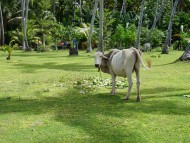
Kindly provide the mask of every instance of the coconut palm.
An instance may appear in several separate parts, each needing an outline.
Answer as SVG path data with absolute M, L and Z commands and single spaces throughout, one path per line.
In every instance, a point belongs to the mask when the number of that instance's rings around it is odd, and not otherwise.
M 28 51 L 30 50 L 30 48 L 27 41 L 27 36 L 26 32 L 27 34 L 26 30 L 27 32 L 27 27 L 28 13 L 29 0 L 22 0 L 21 4 L 22 12 L 22 21 L 23 35 L 23 50 Z
M 99 26 L 99 44 L 98 45 L 99 51 L 103 52 L 104 51 L 103 44 L 103 27 L 104 21 L 103 23 L 104 15 L 104 0 L 100 0 L 100 11 Z
M 142 24 L 143 14 L 144 10 L 145 0 L 142 0 L 141 7 L 140 17 L 139 20 L 138 24 L 137 37 L 135 44 L 135 48 L 137 48 L 138 50 L 140 43 L 140 37 Z
M 164 45 L 163 44 L 162 54 L 169 54 L 169 46 L 171 37 L 171 33 L 173 20 L 177 5 L 178 5 L 179 0 L 176 0 L 174 4 L 175 5 L 171 4 L 173 5 L 172 8 L 170 19 L 169 23 L 166 37 Z
M 91 40 L 92 42 L 92 36 L 94 24 L 95 17 L 98 5 L 98 0 L 95 0 L 95 2 L 92 16 L 90 28 L 88 39 L 87 48 L 87 52 L 91 52 L 92 50 L 92 45 Z
M 0 42 L 0 46 L 3 45 L 4 45 L 4 40 L 5 42 L 4 35 L 4 30 L 3 17 L 2 13 L 1 2 L 0 3 L 0 40 L 1 38 Z

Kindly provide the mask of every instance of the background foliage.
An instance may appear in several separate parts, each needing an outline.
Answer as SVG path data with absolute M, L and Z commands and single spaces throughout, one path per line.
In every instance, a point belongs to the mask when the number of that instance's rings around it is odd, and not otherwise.
M 81 49 L 82 42 L 86 42 L 88 31 L 79 30 L 79 28 L 85 28 L 81 25 L 85 25 L 88 30 L 91 17 L 94 4 L 94 0 L 81 0 L 81 5 L 79 0 L 74 0 L 31 0 L 29 4 L 29 13 L 28 28 L 27 32 L 29 45 L 30 47 L 35 48 L 40 45 L 35 43 L 42 43 L 43 41 L 42 35 L 45 34 L 46 36 L 46 40 L 45 42 L 47 47 L 57 46 L 60 41 L 72 41 L 76 36 Z M 127 48 L 132 45 L 134 45 L 135 34 L 138 20 L 140 12 L 140 1 L 138 0 L 130 1 L 132 0 L 126 0 L 126 12 L 121 12 L 123 0 L 112 1 L 105 0 L 104 3 L 105 10 L 104 23 L 104 47 L 107 49 L 114 47 L 121 48 Z M 5 40 L 7 45 L 11 40 L 15 40 L 20 46 L 22 43 L 22 36 L 23 38 L 21 27 L 21 5 L 20 0 L 12 0 L 10 5 L 10 0 L 1 0 L 3 13 L 3 17 L 5 28 Z M 183 25 L 185 33 L 189 33 L 190 25 L 190 14 L 188 10 L 188 6 L 190 3 L 188 0 L 184 0 L 179 3 L 173 24 L 173 28 L 172 35 L 180 32 L 180 26 Z M 162 16 L 158 23 L 156 28 L 152 35 L 150 43 L 155 47 L 160 46 L 163 41 L 164 35 L 168 25 L 169 21 L 169 17 L 171 10 L 171 0 L 169 0 L 165 8 Z M 141 41 L 141 45 L 143 45 L 145 41 L 146 35 L 148 31 L 152 25 L 154 17 L 154 0 L 150 0 L 146 2 L 144 18 L 143 19 L 143 28 Z M 99 13 L 97 9 L 94 31 L 93 38 L 93 42 L 98 41 L 98 34 Z M 161 5 L 161 1 L 159 1 L 159 9 Z M 82 10 L 82 14 L 80 14 L 80 7 Z M 93 44 L 95 48 L 97 44 Z M 80 19 L 82 19 L 82 23 L 81 23 Z

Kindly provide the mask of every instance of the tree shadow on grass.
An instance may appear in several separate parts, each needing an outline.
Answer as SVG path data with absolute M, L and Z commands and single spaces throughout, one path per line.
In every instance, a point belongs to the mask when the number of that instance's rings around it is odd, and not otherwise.
M 57 52 L 43 52 L 37 53 L 39 52 L 35 52 L 29 53 L 31 52 L 25 52 L 13 53 L 12 57 L 34 57 L 42 59 L 43 58 L 56 58 L 54 59 L 65 58 L 69 59 L 78 58 L 84 58 L 82 59 L 87 58 L 92 58 L 94 57 L 90 54 L 83 52 L 85 53 L 80 52 L 82 53 L 78 53 L 80 54 L 75 56 L 70 56 L 69 53 L 69 51 L 61 51 Z M 64 54 L 67 53 L 69 54 Z
M 145 114 L 168 115 L 190 115 L 190 108 L 189 104 L 183 105 L 183 103 L 178 102 L 171 100 L 159 99 L 159 100 L 152 98 L 152 100 L 146 100 L 146 98 L 140 103 L 135 102 L 133 98 L 126 102 L 122 100 L 121 93 L 119 93 L 115 96 L 111 96 L 107 93 L 85 94 L 86 95 L 81 94 L 77 91 L 73 90 L 68 90 L 67 92 L 61 93 L 55 97 L 42 97 L 38 99 L 19 99 L 13 98 L 9 99 L 5 98 L 0 98 L 0 102 L 1 106 L 0 110 L 0 114 L 17 113 L 22 113 L 25 115 L 37 114 L 41 114 L 49 112 L 54 114 L 53 120 L 61 122 L 69 126 L 81 129 L 87 133 L 90 137 L 88 141 L 91 142 L 100 142 L 98 141 L 107 142 L 128 142 L 147 141 L 144 137 L 140 136 L 136 131 L 128 129 L 127 125 L 122 123 L 126 120 L 133 120 L 138 118 L 139 114 Z M 132 94 L 132 98 L 137 95 Z M 169 90 L 167 96 L 169 96 L 170 94 Z
M 59 64 L 52 62 L 48 62 L 50 63 L 45 63 L 41 65 L 42 64 L 28 64 L 22 63 L 14 65 L 23 69 L 23 72 L 30 73 L 34 73 L 37 71 L 35 70 L 44 69 L 60 70 L 71 71 L 93 71 L 94 69 L 93 65 L 88 65 L 84 64 L 86 65 L 83 64 L 83 65 L 79 63 L 75 63 L 63 64 Z
M 162 64 L 154 65 L 154 67 L 166 66 L 171 65 L 177 63 L 175 61 L 173 62 Z
M 53 119 L 59 122 L 63 122 L 66 125 L 81 129 L 87 133 L 89 137 L 87 142 L 99 142 L 101 141 L 106 142 L 110 142 L 117 141 L 121 142 L 128 139 L 127 137 L 133 137 L 134 135 L 135 140 L 140 139 L 139 136 L 135 139 L 136 133 L 128 132 L 128 134 L 124 134 L 118 127 L 113 127 L 117 125 L 112 125 L 111 121 L 104 123 L 105 119 L 103 118 L 106 116 L 116 116 L 120 115 L 119 110 L 113 106 L 118 105 L 119 107 L 126 104 L 120 100 L 117 96 L 110 98 L 110 96 L 106 94 L 86 95 L 79 95 L 75 92 L 71 93 L 73 91 L 68 91 L 68 96 L 64 96 L 61 94 L 57 97 L 45 97 L 41 99 L 32 100 L 30 99 L 16 99 L 12 98 L 12 99 L 1 98 L 0 101 L 1 106 L 0 110 L 0 114 L 19 113 L 26 115 L 37 114 L 41 114 L 49 112 L 52 113 L 52 111 L 55 115 Z M 111 133 L 108 131 L 113 131 Z
M 123 99 L 126 92 L 120 92 L 113 96 L 108 93 L 85 94 L 85 95 L 80 94 L 79 91 L 68 90 L 68 93 L 61 93 L 55 97 L 44 97 L 37 99 L 8 98 L 4 97 L 0 98 L 1 107 L 0 109 L 0 113 L 19 112 L 25 112 L 37 114 L 40 113 L 44 113 L 51 109 L 56 111 L 63 107 L 67 110 L 71 109 L 71 111 L 76 111 L 76 113 L 82 113 L 81 111 L 87 112 L 102 113 L 108 113 L 108 115 L 119 115 L 121 111 L 127 112 L 129 110 L 136 112 L 154 113 L 151 109 L 156 109 L 160 110 L 160 114 L 168 114 L 167 110 L 170 111 L 170 108 L 166 108 L 172 106 L 174 109 L 181 105 L 180 109 L 170 113 L 177 115 L 183 115 L 190 114 L 189 107 L 184 107 L 183 104 L 175 103 L 177 101 L 161 99 L 167 97 L 182 97 L 183 94 L 170 94 L 170 91 L 174 88 L 168 89 L 168 93 L 163 96 L 152 96 L 146 95 L 146 97 L 141 97 L 143 98 L 142 102 L 135 102 L 136 96 L 136 92 L 132 93 L 131 98 L 126 103 Z M 141 108 L 136 110 L 130 107 L 136 106 Z M 155 91 L 155 94 L 159 94 L 159 91 Z M 158 108 L 163 105 L 164 108 Z M 146 101 L 146 99 L 150 99 L 151 98 L 153 99 Z M 175 89 L 179 91 L 183 89 Z
M 182 88 L 178 88 L 166 87 L 162 87 L 160 86 L 156 88 L 151 88 L 141 89 L 141 93 L 148 93 L 148 95 L 153 94 L 169 93 L 173 92 L 185 91 L 186 90 Z M 169 94 L 168 94 L 168 96 L 172 96 Z

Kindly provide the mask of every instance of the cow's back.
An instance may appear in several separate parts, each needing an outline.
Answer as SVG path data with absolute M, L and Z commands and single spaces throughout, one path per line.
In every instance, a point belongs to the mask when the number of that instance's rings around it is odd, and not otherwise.
M 111 61 L 111 67 L 114 74 L 118 76 L 125 77 L 126 77 L 126 71 L 129 70 L 133 70 L 134 65 L 136 60 L 135 58 L 136 58 L 134 49 L 130 48 L 132 49 L 124 49 L 113 56 L 112 60 Z

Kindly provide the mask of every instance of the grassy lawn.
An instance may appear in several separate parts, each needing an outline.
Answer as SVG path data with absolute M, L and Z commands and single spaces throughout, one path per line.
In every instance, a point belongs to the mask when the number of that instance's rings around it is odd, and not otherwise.
M 122 100 L 126 93 L 126 89 L 118 89 L 115 97 L 109 95 L 110 87 L 98 87 L 99 90 L 87 93 L 81 93 L 80 90 L 73 87 L 73 83 L 80 79 L 85 79 L 91 77 L 99 79 L 100 75 L 94 67 L 93 53 L 89 54 L 82 50 L 78 56 L 69 57 L 67 51 L 40 53 L 33 52 L 25 53 L 18 51 L 14 51 L 10 61 L 5 60 L 7 53 L 0 51 L 0 142 L 3 143 L 113 143 L 171 143 L 186 143 L 190 142 L 190 99 L 183 96 L 190 94 L 190 62 L 178 63 L 172 63 L 184 52 L 180 51 L 171 51 L 169 55 L 162 55 L 158 52 L 143 53 L 143 58 L 145 62 L 147 58 L 152 60 L 152 68 L 149 72 L 141 68 L 141 92 L 142 102 L 138 103 L 135 102 L 136 96 L 136 89 L 134 84 L 132 89 L 131 96 L 127 103 Z M 102 74 L 103 79 L 109 79 L 110 75 Z

